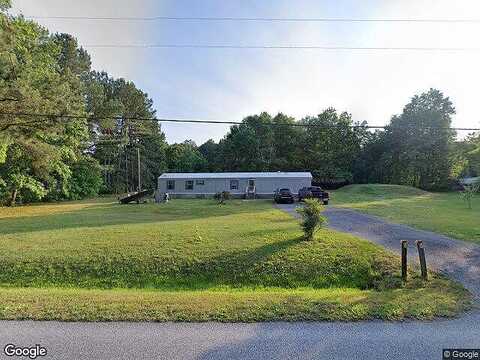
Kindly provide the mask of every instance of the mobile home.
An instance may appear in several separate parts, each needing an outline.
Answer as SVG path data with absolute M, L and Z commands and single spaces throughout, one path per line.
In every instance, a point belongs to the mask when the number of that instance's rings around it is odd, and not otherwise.
M 164 173 L 158 179 L 158 193 L 162 194 L 167 193 L 172 197 L 181 197 L 194 198 L 211 197 L 216 193 L 224 191 L 228 191 L 233 197 L 240 198 L 246 198 L 250 197 L 259 198 L 271 198 L 277 188 L 289 188 L 295 194 L 303 187 L 311 186 L 312 176 L 310 172 L 225 172 L 221 173 Z

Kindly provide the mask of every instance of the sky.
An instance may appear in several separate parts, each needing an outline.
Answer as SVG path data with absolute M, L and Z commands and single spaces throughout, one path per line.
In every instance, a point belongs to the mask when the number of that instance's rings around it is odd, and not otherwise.
M 91 55 L 93 68 L 133 81 L 153 99 L 158 118 L 202 119 L 239 121 L 246 116 L 264 111 L 274 114 L 281 112 L 299 119 L 308 115 L 315 115 L 329 107 L 351 113 L 355 121 L 366 121 L 371 125 L 383 125 L 389 122 L 392 115 L 400 113 L 412 96 L 433 87 L 439 89 L 452 100 L 457 111 L 452 124 L 458 127 L 480 127 L 478 84 L 480 84 L 480 52 L 345 51 L 284 49 L 217 49 L 99 48 L 90 46 L 101 44 L 159 44 L 308 45 L 366 47 L 478 47 L 480 23 L 341 23 L 275 22 L 121 21 L 37 19 L 52 32 L 66 32 L 75 36 Z M 13 12 L 31 16 L 147 17 L 156 16 L 205 17 L 388 18 L 480 19 L 480 0 L 404 0 L 400 1 L 382 0 L 295 0 L 205 0 L 139 1 L 117 0 L 13 0 Z M 180 124 L 161 124 L 169 143 L 191 139 L 200 144 L 209 139 L 220 140 L 228 130 L 228 126 Z

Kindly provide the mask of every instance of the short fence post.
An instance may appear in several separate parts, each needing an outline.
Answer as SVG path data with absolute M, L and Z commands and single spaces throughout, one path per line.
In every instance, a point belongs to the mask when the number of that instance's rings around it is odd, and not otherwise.
M 425 250 L 423 245 L 423 241 L 419 240 L 415 242 L 416 243 L 418 251 L 420 264 L 421 270 L 421 275 L 423 280 L 428 280 L 427 267 L 426 263 Z
M 406 240 L 402 240 L 401 243 L 401 259 L 402 275 L 402 279 L 405 283 L 407 280 L 407 255 L 408 241 Z

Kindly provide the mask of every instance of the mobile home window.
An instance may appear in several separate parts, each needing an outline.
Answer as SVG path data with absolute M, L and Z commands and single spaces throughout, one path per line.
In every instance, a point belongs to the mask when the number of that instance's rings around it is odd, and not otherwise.
M 167 190 L 174 190 L 175 188 L 175 181 L 173 180 L 168 180 L 167 183 Z
M 198 185 L 204 185 L 204 183 L 205 185 L 204 180 L 196 180 L 195 184 Z
M 186 181 L 185 182 L 185 190 L 193 190 L 194 185 L 194 181 L 192 180 L 188 180 Z
M 237 180 L 230 180 L 230 190 L 238 190 L 239 186 L 239 181 Z

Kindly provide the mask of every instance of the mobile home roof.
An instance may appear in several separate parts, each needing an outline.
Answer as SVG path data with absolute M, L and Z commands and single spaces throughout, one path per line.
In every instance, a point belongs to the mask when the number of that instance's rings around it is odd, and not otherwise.
M 237 179 L 242 178 L 312 178 L 311 172 L 224 172 L 220 173 L 164 173 L 158 178 L 163 179 L 216 179 L 233 178 Z

